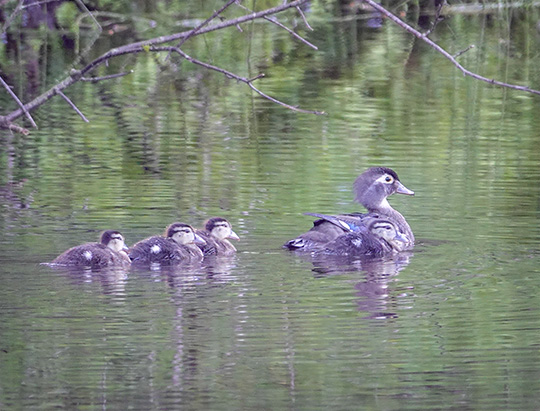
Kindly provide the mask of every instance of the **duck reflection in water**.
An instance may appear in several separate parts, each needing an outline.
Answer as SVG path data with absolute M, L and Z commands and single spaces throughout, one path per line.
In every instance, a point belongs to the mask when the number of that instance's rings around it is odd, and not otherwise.
M 358 255 L 335 255 L 321 252 L 312 254 L 310 258 L 313 265 L 314 278 L 324 278 L 336 275 L 353 276 L 356 301 L 358 310 L 367 313 L 365 319 L 380 319 L 397 317 L 397 310 L 392 308 L 397 305 L 397 300 L 403 292 L 395 290 L 398 273 L 408 266 L 413 255 L 411 251 L 407 251 L 379 257 L 369 257 Z
M 97 284 L 101 289 L 101 293 L 105 295 L 111 295 L 121 297 L 126 296 L 126 287 L 129 271 L 129 267 L 110 267 L 96 268 L 68 266 L 56 266 L 54 270 L 60 273 L 68 279 L 71 284 L 84 287 L 88 287 L 94 289 Z

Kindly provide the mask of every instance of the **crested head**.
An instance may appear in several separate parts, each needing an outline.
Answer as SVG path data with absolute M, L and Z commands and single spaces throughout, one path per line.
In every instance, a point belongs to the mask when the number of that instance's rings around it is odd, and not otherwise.
M 396 172 L 389 168 L 385 167 L 371 167 L 357 177 L 354 183 L 355 200 L 362 204 L 370 211 L 378 211 L 392 209 L 386 198 L 395 193 L 410 195 L 414 195 L 414 192 L 406 188 L 400 181 Z
M 120 252 L 126 248 L 124 238 L 120 232 L 115 230 L 107 230 L 102 233 L 100 239 L 101 244 L 105 245 L 115 251 Z
M 184 223 L 176 223 L 170 224 L 167 228 L 165 232 L 166 237 L 170 238 L 178 244 L 183 245 L 191 243 L 195 240 L 195 235 L 193 227 Z
M 219 217 L 211 217 L 205 224 L 205 229 L 213 236 L 221 240 L 229 238 L 232 239 L 239 240 L 238 235 L 233 231 L 230 223 L 226 219 Z

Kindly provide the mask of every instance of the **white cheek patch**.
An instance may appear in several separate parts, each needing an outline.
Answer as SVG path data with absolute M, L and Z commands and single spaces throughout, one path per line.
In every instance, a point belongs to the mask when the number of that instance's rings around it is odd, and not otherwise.
M 91 260 L 93 255 L 91 251 L 88 250 L 83 253 L 83 257 L 88 261 L 90 261 Z
M 161 247 L 158 245 L 153 245 L 150 250 L 150 252 L 154 254 L 158 254 L 161 250 Z

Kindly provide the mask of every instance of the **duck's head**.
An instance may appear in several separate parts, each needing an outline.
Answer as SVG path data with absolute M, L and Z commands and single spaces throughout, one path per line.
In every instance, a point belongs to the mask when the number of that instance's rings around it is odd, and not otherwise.
M 173 223 L 167 227 L 165 235 L 170 238 L 178 244 L 183 245 L 194 243 L 199 244 L 205 244 L 206 242 L 199 236 L 195 233 L 194 229 L 190 225 L 182 223 Z
M 407 244 L 409 240 L 405 234 L 399 232 L 399 231 L 395 224 L 390 221 L 386 220 L 374 220 L 369 226 L 369 231 L 374 235 L 385 240 L 390 244 L 397 244 L 396 242 Z
M 213 236 L 221 240 L 225 239 L 229 239 L 240 240 L 239 236 L 233 231 L 230 223 L 226 219 L 219 217 L 213 217 L 208 220 L 205 225 L 205 229 Z
M 115 252 L 119 252 L 127 250 L 127 246 L 125 244 L 124 238 L 120 232 L 113 230 L 106 230 L 101 235 L 100 242 L 110 248 Z
M 355 200 L 362 204 L 370 211 L 379 210 L 383 210 L 390 207 L 387 197 L 395 193 L 410 195 L 414 195 L 414 192 L 405 187 L 400 181 L 395 171 L 389 168 L 383 167 L 373 167 L 368 169 L 359 176 L 354 183 Z

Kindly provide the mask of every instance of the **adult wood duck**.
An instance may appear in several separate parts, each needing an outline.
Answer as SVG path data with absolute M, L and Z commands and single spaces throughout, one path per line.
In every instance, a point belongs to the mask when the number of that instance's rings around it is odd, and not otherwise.
M 320 219 L 315 221 L 311 230 L 285 243 L 283 247 L 290 250 L 303 251 L 313 251 L 322 249 L 325 244 L 344 234 L 352 232 L 366 226 L 366 219 L 377 218 L 385 219 L 395 224 L 399 232 L 405 235 L 408 241 L 403 244 L 403 249 L 411 249 L 414 245 L 414 235 L 405 218 L 388 203 L 387 197 L 395 193 L 410 195 L 414 195 L 414 192 L 405 187 L 400 181 L 395 171 L 385 167 L 373 167 L 368 169 L 359 176 L 354 183 L 355 200 L 362 204 L 368 211 L 368 213 L 355 213 L 332 216 L 324 215 L 317 215 Z M 336 221 L 331 221 L 330 216 Z
M 100 242 L 88 243 L 73 247 L 64 252 L 52 261 L 49 265 L 58 266 L 73 266 L 99 268 L 108 267 L 124 267 L 129 266 L 130 260 L 126 252 L 127 248 L 124 242 L 124 238 L 119 231 L 111 230 L 107 230 L 102 233 L 100 237 Z
M 205 224 L 205 230 L 197 230 L 197 234 L 205 240 L 205 244 L 201 244 L 199 245 L 205 256 L 212 255 L 230 256 L 236 253 L 236 249 L 234 246 L 228 239 L 240 240 L 239 236 L 232 230 L 232 226 L 226 219 L 219 217 L 211 217 Z
M 326 254 L 337 255 L 343 255 L 363 257 L 380 257 L 396 253 L 403 249 L 403 244 L 409 241 L 405 234 L 400 233 L 396 225 L 391 221 L 378 218 L 373 218 L 366 222 L 368 226 L 361 226 L 356 230 L 340 236 L 326 244 L 322 252 Z
M 174 264 L 182 262 L 197 262 L 202 260 L 203 254 L 197 244 L 203 244 L 204 240 L 198 236 L 190 225 L 177 222 L 168 226 L 165 231 L 164 236 L 153 236 L 140 241 L 131 247 L 128 253 L 130 258 L 134 264 L 146 264 L 151 263 L 170 264 Z

